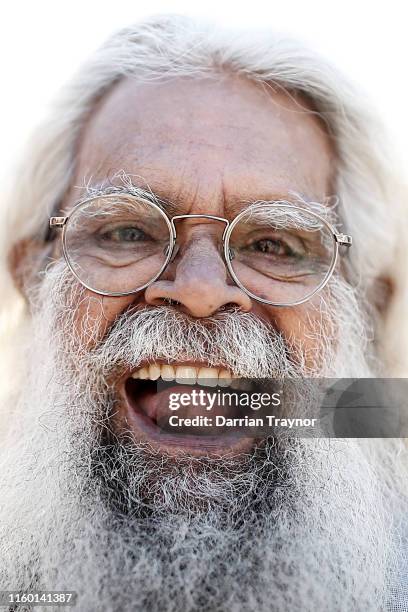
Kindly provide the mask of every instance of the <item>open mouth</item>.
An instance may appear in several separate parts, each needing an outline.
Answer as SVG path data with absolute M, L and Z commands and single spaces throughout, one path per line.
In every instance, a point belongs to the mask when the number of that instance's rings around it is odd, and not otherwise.
M 157 362 L 140 367 L 124 380 L 122 392 L 127 410 L 127 420 L 137 437 L 161 447 L 168 447 L 201 452 L 215 452 L 223 454 L 232 450 L 239 452 L 253 445 L 253 438 L 238 431 L 218 426 L 216 417 L 222 415 L 226 417 L 237 416 L 239 408 L 234 402 L 234 397 L 244 389 L 250 390 L 251 384 L 247 379 L 238 379 L 228 369 L 186 364 L 167 364 Z M 225 405 L 224 396 L 228 392 L 229 404 Z

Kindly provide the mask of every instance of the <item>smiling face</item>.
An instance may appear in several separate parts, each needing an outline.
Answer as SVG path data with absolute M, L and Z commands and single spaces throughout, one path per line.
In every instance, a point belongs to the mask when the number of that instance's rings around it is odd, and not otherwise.
M 332 191 L 334 152 L 327 134 L 304 100 L 279 90 L 267 90 L 242 78 L 225 76 L 218 80 L 179 79 L 161 83 L 141 84 L 129 79 L 121 82 L 97 105 L 84 130 L 77 155 L 76 173 L 63 207 L 67 214 L 84 193 L 75 186 L 100 187 L 123 171 L 131 177 L 134 186 L 151 191 L 167 205 L 167 215 L 204 214 L 226 218 L 230 221 L 255 201 L 293 200 L 294 192 L 307 201 L 322 202 Z M 301 306 L 281 308 L 263 304 L 252 299 L 234 283 L 227 270 L 220 245 L 225 225 L 213 220 L 197 218 L 177 220 L 177 254 L 158 279 L 145 289 L 129 296 L 103 297 L 86 290 L 78 307 L 76 325 L 83 330 L 92 321 L 92 334 L 83 334 L 89 350 L 105 338 L 114 322 L 129 309 L 170 304 L 179 313 L 204 322 L 217 314 L 232 310 L 251 313 L 261 322 L 273 327 L 287 341 L 302 345 L 303 355 L 314 363 L 319 352 L 311 332 L 319 316 L 319 294 Z M 150 422 L 157 409 L 158 396 L 150 393 L 148 383 L 133 384 L 135 379 L 211 379 L 228 379 L 238 374 L 221 363 L 204 361 L 170 361 L 159 357 L 143 361 L 134 372 L 125 371 L 113 383 L 122 400 L 116 418 L 121 427 L 131 429 L 136 440 L 142 439 L 174 450 L 180 446 L 198 452 L 207 452 L 213 448 L 199 438 L 195 440 L 155 436 Z M 261 275 L 255 288 L 259 295 L 272 299 L 266 279 L 264 287 Z M 117 285 L 116 290 L 127 290 Z
M 229 277 L 221 248 L 224 223 L 213 219 L 191 218 L 177 220 L 177 252 L 162 275 L 144 290 L 122 297 L 104 297 L 83 287 L 65 265 L 59 237 L 52 244 L 54 259 L 31 288 L 31 319 L 27 341 L 25 378 L 16 402 L 13 434 L 6 440 L 1 454 L 4 495 L 0 507 L 1 574 L 4 582 L 22 590 L 35 580 L 53 589 L 68 583 L 78 592 L 80 609 L 94 609 L 96 597 L 101 611 L 226 609 L 262 609 L 292 610 L 294 601 L 305 601 L 305 609 L 353 609 L 359 597 L 362 610 L 376 610 L 386 588 L 384 568 L 393 552 L 388 520 L 382 511 L 390 502 L 379 487 L 382 471 L 390 470 L 387 446 L 372 469 L 365 456 L 377 456 L 358 441 L 278 435 L 261 440 L 231 436 L 177 436 L 158 432 L 157 420 L 169 410 L 168 395 L 154 394 L 156 378 L 225 383 L 231 378 L 367 377 L 371 375 L 364 350 L 365 323 L 354 291 L 341 275 L 340 266 L 324 290 L 297 307 L 276 307 L 253 300 Z M 217 80 L 180 79 L 165 83 L 142 84 L 125 79 L 100 101 L 87 121 L 76 154 L 76 173 L 62 208 L 65 215 L 87 192 L 74 186 L 88 184 L 91 195 L 102 188 L 122 194 L 152 191 L 165 203 L 168 215 L 210 214 L 230 221 L 256 201 L 292 200 L 294 192 L 302 198 L 303 211 L 333 193 L 334 151 L 321 125 L 303 100 L 228 76 Z M 137 282 L 123 271 L 130 251 L 122 246 L 140 242 L 140 229 L 127 223 L 120 231 L 115 224 L 100 234 L 94 250 L 109 243 L 116 270 L 92 277 L 101 286 Z M 282 241 L 251 230 L 250 236 L 237 233 L 232 245 L 241 266 L 256 257 L 278 258 L 303 248 L 308 239 Z M 248 279 L 248 285 L 261 296 L 270 294 L 267 273 L 262 283 L 261 264 Z M 80 232 L 71 244 L 80 253 L 85 244 L 93 275 L 100 262 Z M 177 393 L 191 390 L 193 386 L 169 382 Z M 143 225 L 150 239 L 157 231 L 157 223 Z M 190 407 L 177 412 L 192 417 Z M 98 214 L 87 217 L 98 224 Z

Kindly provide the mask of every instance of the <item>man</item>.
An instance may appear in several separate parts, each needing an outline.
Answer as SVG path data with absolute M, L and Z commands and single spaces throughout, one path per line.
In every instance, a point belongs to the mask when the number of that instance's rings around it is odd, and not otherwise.
M 405 609 L 404 552 L 406 497 L 406 450 L 401 440 L 317 439 L 280 435 L 266 437 L 181 435 L 159 428 L 159 419 L 169 414 L 168 391 L 154 392 L 159 381 L 171 381 L 170 391 L 185 390 L 192 383 L 233 385 L 232 379 L 347 378 L 401 373 L 404 366 L 398 315 L 403 311 L 403 277 L 395 262 L 403 239 L 399 232 L 402 216 L 396 183 L 377 123 L 350 85 L 322 60 L 287 40 L 213 30 L 180 18 L 158 18 L 120 32 L 103 47 L 65 90 L 51 118 L 35 137 L 8 203 L 3 243 L 4 263 L 26 303 L 10 345 L 18 354 L 18 378 L 2 412 L 0 539 L 1 590 L 76 591 L 79 611 L 176 610 L 364 610 Z M 13 311 L 12 288 L 6 288 L 4 310 Z

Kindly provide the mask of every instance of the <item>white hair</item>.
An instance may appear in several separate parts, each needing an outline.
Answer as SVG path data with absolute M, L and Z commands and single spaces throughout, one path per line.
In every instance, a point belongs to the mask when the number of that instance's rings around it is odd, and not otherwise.
M 404 375 L 408 366 L 408 357 L 404 358 L 408 329 L 403 330 L 403 311 L 407 290 L 403 261 L 407 234 L 402 227 L 402 192 L 382 129 L 363 96 L 328 63 L 316 54 L 295 41 L 269 33 L 225 30 L 178 16 L 160 16 L 124 29 L 115 34 L 91 58 L 65 88 L 54 106 L 50 117 L 35 133 L 18 173 L 18 180 L 11 191 L 2 221 L 0 280 L 4 285 L 2 300 L 3 319 L 16 312 L 16 291 L 12 289 L 7 264 L 7 258 L 13 245 L 24 238 L 45 236 L 49 216 L 64 196 L 72 179 L 78 137 L 97 100 L 122 78 L 129 77 L 144 81 L 182 76 L 217 78 L 222 71 L 242 76 L 253 81 L 305 95 L 324 121 L 334 141 L 337 153 L 337 165 L 334 189 L 340 199 L 342 224 L 354 238 L 352 259 L 357 276 L 355 281 L 368 302 L 373 299 L 374 278 L 389 278 L 394 288 L 393 300 L 376 331 L 375 338 L 388 374 Z

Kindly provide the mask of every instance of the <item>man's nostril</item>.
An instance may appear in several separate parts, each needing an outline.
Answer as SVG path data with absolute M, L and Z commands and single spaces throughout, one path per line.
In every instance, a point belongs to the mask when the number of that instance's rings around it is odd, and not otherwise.
M 165 297 L 163 299 L 163 303 L 170 306 L 180 306 L 181 304 L 182 303 L 178 301 L 171 298 Z
M 232 302 L 228 302 L 228 303 L 221 305 L 218 309 L 219 312 L 228 312 L 235 311 L 239 310 L 239 305 L 236 303 Z

